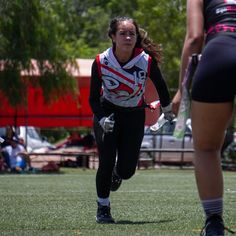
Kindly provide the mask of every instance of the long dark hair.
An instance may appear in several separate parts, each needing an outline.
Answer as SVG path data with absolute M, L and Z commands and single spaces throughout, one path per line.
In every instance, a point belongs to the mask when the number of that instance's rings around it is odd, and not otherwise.
M 151 56 L 156 59 L 157 63 L 160 63 L 161 61 L 162 51 L 161 46 L 153 42 L 153 41 L 148 35 L 146 31 L 138 26 L 137 22 L 133 19 L 125 16 L 126 17 L 116 17 L 112 19 L 109 25 L 108 31 L 108 35 L 112 40 L 112 35 L 115 35 L 117 31 L 118 25 L 120 22 L 127 21 L 131 22 L 135 27 L 137 36 L 137 39 L 135 47 L 139 48 L 143 48 L 145 52 L 149 54 Z M 114 48 L 115 44 L 113 41 L 113 46 Z

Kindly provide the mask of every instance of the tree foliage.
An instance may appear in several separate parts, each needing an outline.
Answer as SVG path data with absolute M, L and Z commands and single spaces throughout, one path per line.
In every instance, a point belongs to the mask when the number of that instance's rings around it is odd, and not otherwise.
M 45 100 L 49 102 L 70 91 L 76 93 L 76 81 L 66 71 L 66 66 L 67 62 L 73 62 L 73 58 L 95 58 L 96 54 L 101 52 L 111 45 L 110 39 L 107 36 L 107 30 L 109 22 L 114 16 L 129 16 L 134 18 L 142 28 L 148 31 L 150 37 L 157 43 L 161 44 L 163 48 L 163 62 L 161 66 L 164 75 L 170 87 L 176 88 L 178 84 L 178 75 L 181 50 L 184 38 L 185 26 L 185 0 L 174 0 L 170 1 L 162 0 L 136 0 L 132 1 L 122 0 L 36 0 L 32 1 L 24 0 L 0 0 L 0 59 L 5 62 L 4 69 L 0 71 L 0 89 L 4 96 L 7 97 L 11 105 L 15 106 L 23 103 L 26 105 L 26 91 L 29 84 L 43 88 Z M 41 76 L 39 80 L 31 77 L 22 79 L 20 76 L 20 70 L 30 71 L 32 65 L 30 63 L 31 59 L 36 59 L 40 70 Z M 47 66 L 46 60 L 51 66 Z
M 162 44 L 163 54 L 163 61 L 162 68 L 164 76 L 165 76 L 169 86 L 172 88 L 177 88 L 178 84 L 178 80 L 180 60 L 184 37 L 185 31 L 185 16 L 186 18 L 185 10 L 186 12 L 185 0 L 174 0 L 170 1 L 162 0 L 154 0 L 150 1 L 146 0 L 138 0 L 138 10 L 134 14 L 134 18 L 137 19 L 138 23 L 148 31 L 150 37 L 157 43 Z
M 27 105 L 27 89 L 28 85 L 39 86 L 42 88 L 45 100 L 49 102 L 57 98 L 62 94 L 70 92 L 76 92 L 75 79 L 66 72 L 66 67 L 69 60 L 68 55 L 64 47 L 64 41 L 65 27 L 57 12 L 63 8 L 59 1 L 33 1 L 23 0 L 5 1 L 1 0 L 0 3 L 1 14 L 0 29 L 0 52 L 1 62 L 3 67 L 0 73 L 0 88 L 3 94 L 8 100 L 12 106 L 23 105 Z M 36 59 L 38 68 L 41 76 L 37 79 L 30 77 L 21 79 L 21 70 L 30 71 L 32 68 L 31 59 Z

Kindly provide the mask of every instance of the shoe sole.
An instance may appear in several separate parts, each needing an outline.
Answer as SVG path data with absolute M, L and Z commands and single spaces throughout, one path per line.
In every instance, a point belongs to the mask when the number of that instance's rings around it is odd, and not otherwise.
M 98 220 L 96 217 L 96 222 L 100 224 L 113 224 L 115 223 L 114 219 L 112 222 L 112 220 L 108 221 L 104 221 Z

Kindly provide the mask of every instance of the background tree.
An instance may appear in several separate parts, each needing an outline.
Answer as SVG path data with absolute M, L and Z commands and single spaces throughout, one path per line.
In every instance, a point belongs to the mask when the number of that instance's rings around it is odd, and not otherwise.
M 45 101 L 48 102 L 58 98 L 61 94 L 72 92 L 76 93 L 76 81 L 66 70 L 67 62 L 71 63 L 73 58 L 70 58 L 64 46 L 64 37 L 66 30 L 62 20 L 58 15 L 57 11 L 63 9 L 63 2 L 58 0 L 56 1 L 38 1 L 18 0 L 10 1 L 0 0 L 0 13 L 1 17 L 0 24 L 0 58 L 3 66 L 0 72 L 0 89 L 2 93 L 8 100 L 12 106 L 23 105 L 27 105 L 27 88 L 29 85 L 38 86 L 42 88 Z M 31 59 L 36 59 L 39 70 L 41 75 L 39 79 L 29 77 L 22 80 L 20 72 L 23 70 L 30 71 L 32 68 Z
M 76 92 L 76 81 L 68 75 L 65 69 L 66 62 L 70 62 L 75 58 L 95 58 L 96 54 L 104 50 L 111 45 L 110 40 L 107 36 L 107 29 L 110 19 L 116 16 L 129 16 L 135 18 L 140 25 L 149 32 L 149 36 L 156 42 L 162 45 L 163 49 L 163 62 L 161 66 L 169 87 L 174 88 L 178 87 L 178 77 L 181 51 L 184 38 L 185 28 L 185 0 L 175 0 L 171 1 L 159 0 L 137 0 L 133 1 L 119 0 L 113 0 L 109 1 L 101 0 L 39 0 L 35 1 L 19 0 L 10 1 L 4 0 L 0 0 L 0 12 L 1 16 L 0 25 L 0 58 L 5 61 L 4 71 L 0 72 L 0 89 L 9 100 L 12 105 L 16 105 L 22 102 L 27 102 L 24 98 L 25 92 L 29 83 L 42 87 L 46 101 L 50 101 L 57 98 L 59 94 L 63 94 L 68 91 L 72 91 Z M 37 60 L 42 77 L 38 80 L 30 78 L 23 82 L 19 75 L 22 69 L 30 70 L 31 66 L 30 61 L 32 58 Z M 53 66 L 51 68 L 45 67 L 45 59 Z
M 185 0 L 175 0 L 171 1 L 159 0 L 153 0 L 149 1 L 145 0 L 138 0 L 138 10 L 134 12 L 134 17 L 141 25 L 144 28 L 148 31 L 151 38 L 156 42 L 162 45 L 163 53 L 163 62 L 161 65 L 163 73 L 165 77 L 170 88 L 175 89 L 178 87 L 178 80 L 180 61 L 182 47 L 184 39 L 185 31 L 185 21 L 186 13 Z

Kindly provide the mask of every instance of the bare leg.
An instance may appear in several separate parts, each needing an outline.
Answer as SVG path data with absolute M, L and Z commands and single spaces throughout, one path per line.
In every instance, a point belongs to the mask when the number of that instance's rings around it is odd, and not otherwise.
M 220 153 L 222 144 L 224 140 L 225 132 L 233 110 L 233 103 L 218 103 L 212 104 L 193 101 L 192 104 L 192 109 L 191 113 L 193 134 L 195 153 L 195 174 L 199 195 L 201 200 L 223 198 L 223 179 L 221 167 Z

